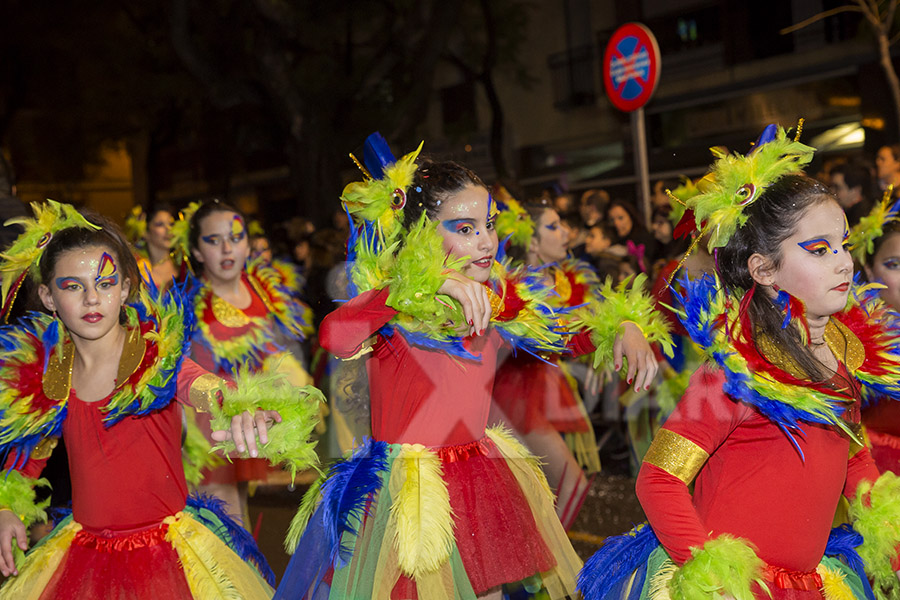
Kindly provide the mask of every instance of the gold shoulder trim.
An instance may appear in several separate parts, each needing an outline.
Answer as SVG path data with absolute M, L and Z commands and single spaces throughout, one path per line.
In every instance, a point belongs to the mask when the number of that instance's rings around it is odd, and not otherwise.
M 141 334 L 140 324 L 138 323 L 128 331 L 119 362 L 117 373 L 116 385 L 120 386 L 132 376 L 139 367 L 144 357 L 146 349 L 146 342 Z
M 244 327 L 250 323 L 250 319 L 244 312 L 213 293 L 211 293 L 211 306 L 214 317 L 218 322 L 227 327 L 234 328 Z
M 209 413 L 212 402 L 217 402 L 216 393 L 219 389 L 222 379 L 217 376 L 210 373 L 205 373 L 194 380 L 190 388 L 189 395 L 189 399 L 192 406 L 197 412 L 204 412 Z
M 861 341 L 846 325 L 835 318 L 830 318 L 825 328 L 825 341 L 837 359 L 843 362 L 851 374 L 861 367 L 865 360 L 865 349 Z
M 678 478 L 688 486 L 708 459 L 709 454 L 692 441 L 676 433 L 666 429 L 660 429 L 654 438 L 644 458 L 644 462 L 651 464 Z
M 52 437 L 48 438 L 44 438 L 41 442 L 39 442 L 29 457 L 32 459 L 41 460 L 49 457 L 56 446 L 57 446 L 59 439 L 58 437 Z
M 74 358 L 74 345 L 70 340 L 63 345 L 62 356 L 55 354 L 50 358 L 42 378 L 43 391 L 46 397 L 57 402 L 67 400 L 71 387 Z

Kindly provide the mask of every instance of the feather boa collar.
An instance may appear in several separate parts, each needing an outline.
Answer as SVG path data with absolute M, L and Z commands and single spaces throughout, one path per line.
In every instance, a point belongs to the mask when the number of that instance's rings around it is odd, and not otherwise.
M 601 283 L 596 273 L 588 263 L 575 258 L 569 258 L 550 266 L 550 272 L 554 279 L 555 294 L 550 295 L 549 302 L 554 308 L 576 308 L 595 300 L 594 290 L 598 289 Z M 545 270 L 545 266 L 528 269 L 537 273 Z
M 521 269 L 509 271 L 506 263 L 494 262 L 490 279 L 485 283 L 492 308 L 491 324 L 514 352 L 523 351 L 543 359 L 541 354 L 548 353 L 554 354 L 566 352 L 566 341 L 567 331 L 558 323 L 564 311 L 551 306 L 550 301 L 553 291 L 545 285 L 542 274 Z M 464 347 L 464 339 L 450 323 L 435 324 L 409 319 L 401 313 L 379 331 L 386 338 L 398 333 L 409 343 L 415 346 L 441 350 L 460 358 L 477 361 L 481 358 Z M 462 312 L 454 303 L 455 322 L 463 322 Z
M 70 384 L 63 361 L 65 356 L 73 356 L 71 344 L 57 320 L 43 313 L 31 313 L 17 324 L 0 328 L 0 347 L 4 351 L 0 363 L 0 457 L 14 453 L 13 469 L 26 462 L 41 439 L 60 435 L 67 412 Z M 193 325 L 192 313 L 186 309 L 183 290 L 177 287 L 162 295 L 157 289 L 142 289 L 139 301 L 126 307 L 128 337 L 120 365 L 120 381 L 107 403 L 100 409 L 105 413 L 104 424 L 109 427 L 126 417 L 144 415 L 166 407 L 175 395 L 177 374 L 189 347 L 189 333 Z
M 858 437 L 843 417 L 849 398 L 826 386 L 802 380 L 768 361 L 745 332 L 747 322 L 741 317 L 739 305 L 726 295 L 717 278 L 706 275 L 694 280 L 680 279 L 683 294 L 673 287 L 673 294 L 683 307 L 677 313 L 694 342 L 700 346 L 708 360 L 715 362 L 727 376 L 724 391 L 732 397 L 752 405 L 783 430 L 796 447 L 793 434 L 802 432 L 801 423 L 815 423 L 835 426 L 845 431 L 852 439 Z M 846 309 L 832 317 L 839 327 L 853 334 L 861 343 L 864 354 L 857 369 L 851 372 L 861 384 L 864 403 L 883 397 L 900 399 L 900 338 L 896 329 L 886 317 L 887 310 L 881 302 L 861 289 L 855 289 L 851 295 Z M 784 305 L 787 312 L 786 320 L 799 318 L 797 314 L 791 315 L 789 311 L 799 303 L 793 299 Z
M 200 282 L 196 283 L 192 291 L 197 327 L 194 333 L 194 340 L 204 346 L 212 355 L 216 368 L 232 374 L 242 365 L 247 365 L 253 370 L 259 369 L 266 355 L 285 349 L 279 339 L 303 340 L 309 327 L 305 307 L 287 286 L 285 277 L 281 271 L 258 260 L 248 264 L 243 280 L 266 306 L 267 312 L 266 316 L 249 316 L 215 296 L 209 286 Z M 215 334 L 210 326 L 215 322 L 230 329 L 223 338 Z

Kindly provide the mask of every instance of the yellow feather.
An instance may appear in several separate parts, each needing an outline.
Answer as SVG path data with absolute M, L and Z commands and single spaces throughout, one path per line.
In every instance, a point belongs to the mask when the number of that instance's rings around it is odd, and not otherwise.
M 272 590 L 250 565 L 244 561 L 207 528 L 198 522 L 189 514 L 180 512 L 163 520 L 169 526 L 165 538 L 176 550 L 193 597 L 198 600 L 240 600 L 248 598 L 271 598 Z
M 487 435 L 497 447 L 506 459 L 524 459 L 530 468 L 542 491 L 552 498 L 555 498 L 542 469 L 540 461 L 517 439 L 512 434 L 507 428 L 497 425 L 486 430 Z
M 415 580 L 436 571 L 448 562 L 454 541 L 453 524 L 448 490 L 442 478 L 442 469 L 439 457 L 432 451 L 419 444 L 411 445 L 404 444 L 393 466 L 389 487 L 393 499 L 390 518 L 396 524 L 396 533 L 393 540 L 401 571 Z
M 818 573 L 822 579 L 823 583 L 823 591 L 826 600 L 855 600 L 856 598 L 851 588 L 846 584 L 844 574 L 838 571 L 829 568 L 822 564 L 817 567 Z
M 82 528 L 80 524 L 72 521 L 43 542 L 40 547 L 36 548 L 26 555 L 25 560 L 19 567 L 19 575 L 8 579 L 0 590 L 0 597 L 22 600 L 38 599 L 41 595 L 67 552 L 75 536 Z

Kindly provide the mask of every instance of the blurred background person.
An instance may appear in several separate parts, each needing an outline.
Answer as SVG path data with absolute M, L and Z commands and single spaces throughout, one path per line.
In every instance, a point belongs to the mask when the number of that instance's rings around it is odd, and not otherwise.
M 861 218 L 869 213 L 873 205 L 871 186 L 872 177 L 869 169 L 859 163 L 845 163 L 834 166 L 830 173 L 830 186 L 838 202 L 847 216 L 848 222 L 851 227 L 858 223 Z

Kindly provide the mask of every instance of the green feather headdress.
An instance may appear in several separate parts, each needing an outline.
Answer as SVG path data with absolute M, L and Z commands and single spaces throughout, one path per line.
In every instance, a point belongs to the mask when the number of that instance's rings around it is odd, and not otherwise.
M 884 234 L 884 227 L 891 222 L 900 221 L 900 202 L 892 202 L 892 195 L 893 189 L 890 185 L 880 203 L 876 204 L 870 213 L 859 221 L 851 230 L 848 240 L 852 257 L 859 265 L 864 265 L 868 256 L 874 253 L 874 242 Z
M 511 243 L 518 247 L 527 248 L 535 232 L 535 223 L 528 213 L 517 200 L 510 195 L 503 188 L 502 192 L 498 192 L 498 203 L 502 205 L 500 211 L 495 220 L 495 225 L 499 238 L 503 240 L 509 237 Z
M 171 230 L 173 251 L 180 255 L 185 263 L 190 267 L 190 223 L 193 216 L 202 204 L 198 201 L 190 203 L 186 208 L 179 212 L 178 218 L 173 225 Z
M 698 183 L 701 193 L 687 200 L 687 206 L 693 210 L 695 219 L 703 234 L 708 234 L 709 251 L 726 245 L 737 229 L 743 226 L 748 217 L 744 213 L 745 208 L 756 201 L 765 188 L 787 174 L 800 172 L 812 160 L 814 149 L 795 140 L 788 139 L 783 128 L 777 127 L 773 140 L 758 145 L 748 155 L 729 154 L 718 148 L 711 149 L 717 159 L 713 165 L 710 173 Z
M 124 233 L 129 242 L 135 245 L 142 241 L 146 233 L 147 228 L 146 215 L 141 206 L 134 206 L 125 219 Z
M 40 260 L 46 247 L 56 233 L 65 229 L 76 227 L 91 229 L 101 229 L 85 219 L 73 206 L 48 199 L 45 203 L 34 202 L 30 204 L 35 217 L 19 217 L 8 220 L 5 225 L 19 224 L 24 230 L 5 252 L 0 253 L 0 268 L 2 303 L 0 314 L 5 319 L 13 303 L 26 274 L 31 272 L 33 277 L 37 277 L 38 270 L 31 268 L 39 266 Z
M 345 187 L 340 199 L 348 212 L 356 221 L 367 221 L 375 224 L 383 245 L 388 246 L 398 238 L 401 233 L 403 218 L 403 208 L 406 202 L 407 191 L 412 182 L 418 167 L 416 161 L 425 142 L 421 142 L 417 149 L 384 168 L 383 176 L 378 179 L 367 178 L 361 182 L 352 182 Z

